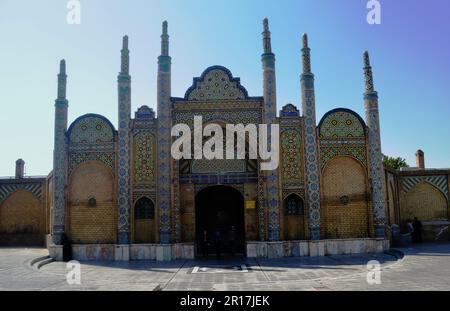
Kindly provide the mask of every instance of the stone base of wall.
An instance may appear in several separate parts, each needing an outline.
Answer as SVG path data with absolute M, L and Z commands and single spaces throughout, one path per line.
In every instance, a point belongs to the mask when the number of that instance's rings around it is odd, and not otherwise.
M 160 244 L 134 244 L 126 245 L 104 244 L 76 244 L 72 245 L 72 255 L 74 260 L 87 261 L 127 261 L 131 260 L 135 261 L 142 260 L 170 261 L 180 259 L 194 259 L 194 243 L 181 243 L 179 244 L 162 245 Z M 63 257 L 62 254 L 62 246 L 52 245 L 48 245 L 50 256 L 57 261 L 61 261 Z
M 368 239 L 339 239 L 308 241 L 291 241 L 269 242 L 247 242 L 247 257 L 254 258 L 271 258 L 292 257 L 309 256 L 313 257 L 318 256 L 365 253 L 382 253 L 389 249 L 389 240 L 385 239 Z
M 264 242 L 254 242 L 250 241 L 246 243 L 247 251 L 247 257 L 252 258 L 274 258 L 289 257 L 312 256 L 310 257 L 320 256 L 346 254 L 371 253 L 381 253 L 389 249 L 389 240 L 385 239 L 342 239 L 338 240 L 296 241 Z M 155 244 L 135 244 L 125 245 L 103 244 L 76 244 L 72 245 L 72 251 L 73 259 L 83 261 L 134 261 L 145 260 L 168 261 L 180 259 L 195 259 L 194 243 L 180 243 L 167 245 Z M 62 261 L 62 246 L 49 245 L 49 249 L 50 257 L 57 261 Z

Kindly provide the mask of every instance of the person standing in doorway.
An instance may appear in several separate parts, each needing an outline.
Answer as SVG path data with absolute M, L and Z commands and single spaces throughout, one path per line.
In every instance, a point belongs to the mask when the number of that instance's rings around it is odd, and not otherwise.
M 216 253 L 217 258 L 220 258 L 221 254 L 221 232 L 219 228 L 216 228 L 214 234 L 214 241 L 215 245 Z
M 204 258 L 206 258 L 208 255 L 208 237 L 207 232 L 205 229 L 203 232 L 202 242 L 201 240 L 202 249 L 202 253 Z
M 230 248 L 231 256 L 234 256 L 235 254 L 236 233 L 235 226 L 231 226 L 230 234 L 229 238 L 229 242 Z

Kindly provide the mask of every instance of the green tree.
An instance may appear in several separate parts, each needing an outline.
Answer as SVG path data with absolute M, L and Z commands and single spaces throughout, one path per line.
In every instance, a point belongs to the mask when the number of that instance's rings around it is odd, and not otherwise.
M 404 167 L 409 167 L 409 166 L 406 162 L 406 160 L 400 157 L 395 158 L 383 154 L 383 163 L 385 167 L 397 170 Z

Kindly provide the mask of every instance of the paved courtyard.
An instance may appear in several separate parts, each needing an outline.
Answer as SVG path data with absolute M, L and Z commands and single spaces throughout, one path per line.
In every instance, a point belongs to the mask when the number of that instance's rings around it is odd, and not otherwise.
M 81 285 L 69 285 L 66 280 L 68 270 L 65 263 L 53 262 L 38 268 L 30 262 L 37 257 L 49 255 L 46 249 L 0 248 L 0 290 L 175 290 L 328 290 L 450 290 L 450 243 L 444 244 L 426 244 L 404 249 L 405 257 L 399 260 L 388 254 L 372 255 L 358 255 L 272 259 L 196 260 L 186 260 L 167 263 L 149 262 L 131 262 L 127 263 L 109 262 L 82 262 L 81 267 Z M 371 260 L 378 260 L 381 265 L 381 284 L 369 285 L 367 281 L 367 263 Z

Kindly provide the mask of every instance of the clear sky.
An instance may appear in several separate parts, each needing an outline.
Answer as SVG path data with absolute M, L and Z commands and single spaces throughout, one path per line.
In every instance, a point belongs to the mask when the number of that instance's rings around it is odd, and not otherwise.
M 262 50 L 262 19 L 268 16 L 272 35 L 272 47 L 276 55 L 278 110 L 288 102 L 300 106 L 300 37 L 303 32 L 308 32 L 312 51 L 312 67 L 316 77 L 316 100 L 318 120 L 329 110 L 338 107 L 351 108 L 364 117 L 363 96 L 362 51 L 370 50 L 376 89 L 379 93 L 383 153 L 403 157 L 414 167 L 414 153 L 419 148 L 424 150 L 427 167 L 450 167 L 450 0 L 380 0 L 382 7 L 381 25 L 369 25 L 366 21 L 366 0 L 281 0 L 273 1 L 247 0 L 210 1 L 152 0 L 81 0 L 81 25 L 70 25 L 66 22 L 67 0 L 0 0 L 0 176 L 14 175 L 14 160 L 21 158 L 25 159 L 27 175 L 46 175 L 52 168 L 54 100 L 56 96 L 56 77 L 59 59 L 66 58 L 68 75 L 69 123 L 79 116 L 89 112 L 103 114 L 117 126 L 117 97 L 116 80 L 120 65 L 121 37 L 126 34 L 130 37 L 133 112 L 142 104 L 156 108 L 156 73 L 160 44 L 161 22 L 169 21 L 170 49 L 172 60 L 172 96 L 183 97 L 194 76 L 198 76 L 210 65 L 223 65 L 241 80 L 251 96 L 262 96 L 262 75 L 260 57 Z

